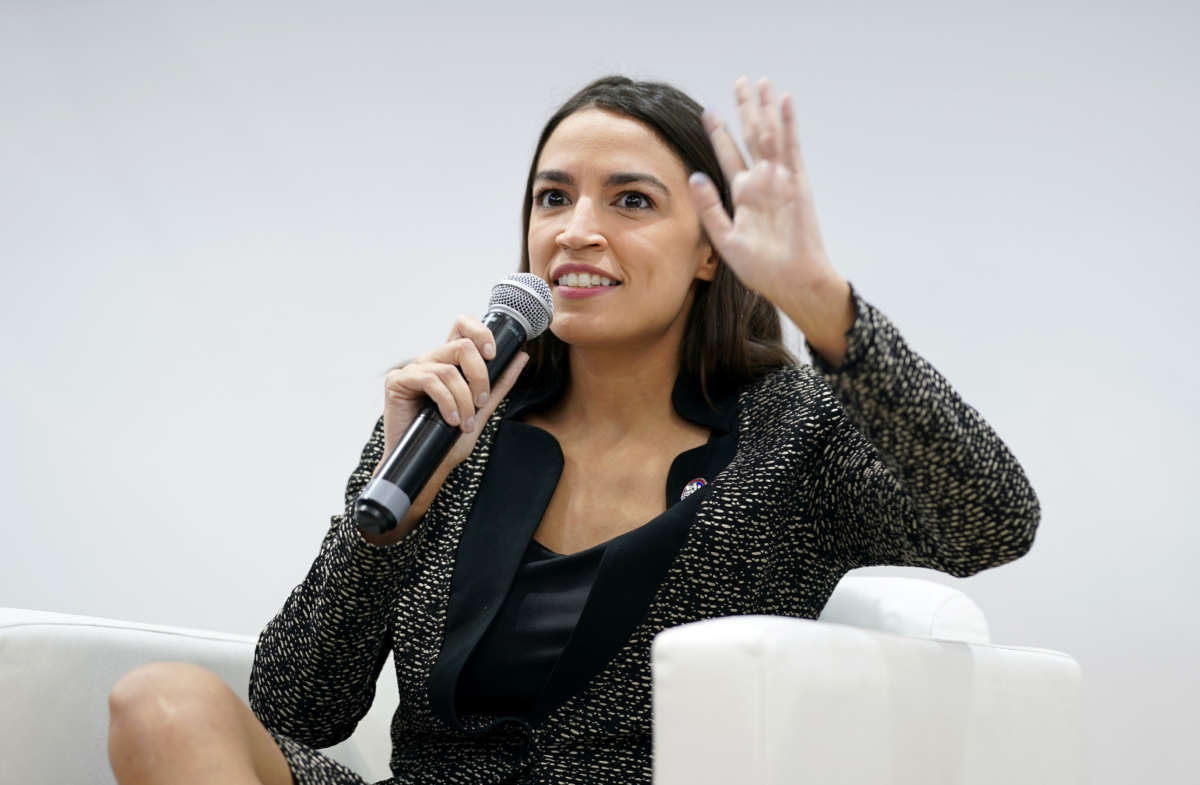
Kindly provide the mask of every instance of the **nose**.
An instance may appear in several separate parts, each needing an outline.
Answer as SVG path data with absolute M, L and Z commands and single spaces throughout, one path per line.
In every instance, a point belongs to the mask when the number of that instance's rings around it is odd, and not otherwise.
M 606 247 L 607 243 L 605 236 L 600 232 L 592 200 L 581 197 L 571 211 L 566 225 L 555 240 L 563 248 L 573 250 L 590 247 L 602 249 Z

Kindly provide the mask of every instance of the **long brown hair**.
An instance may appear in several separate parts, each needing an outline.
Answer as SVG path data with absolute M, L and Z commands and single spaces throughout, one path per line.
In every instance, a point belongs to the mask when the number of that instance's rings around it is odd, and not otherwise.
M 680 369 L 693 378 L 711 406 L 713 399 L 782 366 L 797 363 L 784 344 L 778 311 L 768 299 L 746 288 L 720 258 L 713 281 L 699 280 L 681 344 Z M 703 107 L 679 89 L 664 83 L 635 80 L 613 74 L 591 82 L 564 103 L 547 122 L 541 134 L 531 163 L 522 203 L 522 249 L 519 271 L 530 271 L 528 239 L 533 183 L 538 159 L 548 138 L 563 119 L 581 109 L 596 107 L 626 115 L 649 126 L 680 158 L 688 172 L 701 171 L 716 185 L 727 213 L 733 215 L 731 194 L 714 149 L 700 119 Z M 525 346 L 531 358 L 518 383 L 519 387 L 540 388 L 567 370 L 567 345 L 548 329 Z

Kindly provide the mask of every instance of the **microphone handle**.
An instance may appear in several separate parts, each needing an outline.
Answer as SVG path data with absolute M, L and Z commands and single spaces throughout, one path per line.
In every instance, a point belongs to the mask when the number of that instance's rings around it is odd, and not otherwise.
M 429 400 L 421 409 L 388 456 L 380 472 L 368 483 L 354 504 L 354 520 L 359 529 L 372 534 L 383 534 L 395 528 L 462 433 L 459 427 L 447 424 L 435 403 Z M 496 350 L 494 357 L 485 363 L 488 372 L 489 386 L 493 385 L 511 361 L 526 338 L 525 329 L 511 315 L 498 311 L 489 311 L 481 321 L 493 334 Z

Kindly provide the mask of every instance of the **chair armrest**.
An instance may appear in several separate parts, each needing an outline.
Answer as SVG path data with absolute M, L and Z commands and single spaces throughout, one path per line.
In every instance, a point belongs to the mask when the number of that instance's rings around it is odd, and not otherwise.
M 844 624 L 911 637 L 981 643 L 990 643 L 989 626 L 982 610 L 971 598 L 957 588 L 922 578 L 891 576 L 866 576 L 849 574 L 842 577 L 820 614 L 818 621 Z
M 844 785 L 928 785 L 932 783 L 1052 783 L 1062 785 L 1082 782 L 1081 675 L 1078 663 L 1063 653 L 1042 649 L 922 639 L 806 619 L 766 616 L 738 616 L 705 620 L 665 630 L 653 640 L 654 785 L 698 785 L 735 782 L 753 785 L 816 782 Z
M 6 781 L 26 783 L 114 783 L 107 755 L 108 693 L 120 677 L 137 666 L 154 661 L 187 661 L 216 672 L 245 703 L 256 637 L 26 609 L 0 608 L 0 758 L 4 763 Z M 350 739 L 324 752 L 372 781 L 389 778 L 390 741 L 389 723 L 398 700 L 394 669 L 385 664 L 377 689 L 377 700 Z

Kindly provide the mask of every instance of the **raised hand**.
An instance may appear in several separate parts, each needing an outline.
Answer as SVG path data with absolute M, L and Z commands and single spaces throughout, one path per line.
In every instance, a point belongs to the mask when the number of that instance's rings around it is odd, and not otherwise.
M 701 116 L 730 187 L 735 215 L 727 214 L 714 184 L 701 173 L 694 173 L 689 180 L 693 200 L 712 245 L 743 283 L 785 311 L 812 342 L 838 364 L 844 347 L 842 334 L 853 320 L 848 285 L 831 264 L 820 234 L 811 188 L 803 163 L 796 128 L 793 98 L 786 92 L 777 106 L 767 79 L 760 80 L 755 91 L 743 76 L 734 85 L 746 148 L 754 164 L 748 166 L 730 133 L 710 109 Z

